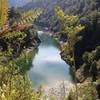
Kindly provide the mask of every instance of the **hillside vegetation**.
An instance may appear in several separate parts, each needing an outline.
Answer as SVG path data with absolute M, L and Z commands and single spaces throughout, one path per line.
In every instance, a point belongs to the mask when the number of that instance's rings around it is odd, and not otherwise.
M 36 49 L 40 42 L 40 41 L 38 38 L 38 37 L 35 30 L 37 30 L 33 27 L 33 23 L 35 19 L 39 16 L 41 12 L 40 9 L 33 9 L 26 12 L 21 13 L 17 12 L 14 8 L 10 9 L 8 4 L 8 0 L 0 0 L 0 100 L 36 100 L 36 98 L 40 98 L 39 97 L 35 91 L 34 92 L 31 86 L 31 83 L 27 77 L 26 72 L 31 63 L 32 63 L 30 59 L 36 54 L 32 53 L 34 55 L 30 55 L 26 52 L 27 48 L 32 47 L 33 47 L 35 53 L 35 47 Z M 19 64 L 20 62 L 20 66 Z
M 31 83 L 28 78 L 26 74 L 32 63 L 32 56 L 33 58 L 38 50 L 37 47 L 39 46 L 40 40 L 37 33 L 38 27 L 40 27 L 51 33 L 50 35 L 59 42 L 61 51 L 60 55 L 65 62 L 70 65 L 73 75 L 75 88 L 73 88 L 68 96 L 69 97 L 64 97 L 64 100 L 99 100 L 100 98 L 100 0 L 33 0 L 27 4 L 22 7 L 17 8 L 13 7 L 9 8 L 8 1 L 9 0 L 0 0 L 0 100 L 47 100 L 42 91 L 42 87 L 41 85 L 37 91 L 36 91 L 32 89 Z M 54 99 L 51 95 L 50 100 L 54 100 Z
M 91 82 L 94 83 L 96 82 L 95 89 L 97 89 L 98 95 L 99 97 L 100 95 L 100 72 L 100 64 L 99 62 L 100 58 L 99 54 L 100 44 L 100 1 L 98 0 L 61 0 L 49 1 L 45 0 L 45 1 L 40 0 L 40 1 L 35 2 L 35 6 L 36 5 L 39 7 L 45 8 L 44 12 L 41 15 L 36 22 L 37 24 L 38 25 L 48 28 L 49 31 L 52 31 L 52 36 L 56 38 L 60 41 L 61 45 L 61 51 L 62 49 L 61 55 L 64 60 L 73 67 L 73 57 L 71 52 L 73 51 L 74 52 L 74 56 L 75 64 L 74 62 L 75 70 L 75 75 L 77 82 L 83 83 L 82 87 L 84 87 L 84 83 L 82 82 L 87 82 L 87 89 L 88 87 L 88 82 L 91 83 Z M 84 29 L 78 32 L 76 31 L 78 30 L 74 30 L 71 20 L 66 19 L 69 15 L 69 19 L 71 19 L 73 15 L 74 16 L 78 16 L 77 23 L 77 24 L 80 24 L 85 27 Z M 57 9 L 55 14 L 55 8 L 58 6 L 60 6 L 62 10 Z M 74 43 L 70 46 L 68 43 L 71 41 L 71 43 Z M 74 33 L 71 36 L 68 33 Z M 72 47 L 74 47 L 74 51 L 70 48 Z M 75 32 L 79 34 L 75 36 Z M 93 98 L 86 98 L 90 100 Z M 73 36 L 72 40 L 70 39 L 71 37 L 72 36 Z M 84 92 L 87 90 L 83 89 Z M 64 14 L 62 13 L 64 10 Z M 77 38 L 79 35 L 79 39 Z M 27 7 L 27 4 L 26 6 L 23 7 Z M 40 2 L 41 6 L 39 4 Z M 76 23 L 74 24 L 75 26 L 76 24 Z M 81 87 L 80 90 L 81 92 Z M 38 2 L 38 6 L 37 4 Z M 28 5 L 30 5 L 29 3 Z M 67 26 L 68 24 L 68 28 Z M 70 36 L 70 38 L 68 37 Z M 84 93 L 83 95 L 85 95 Z M 45 5 L 42 5 L 43 4 Z

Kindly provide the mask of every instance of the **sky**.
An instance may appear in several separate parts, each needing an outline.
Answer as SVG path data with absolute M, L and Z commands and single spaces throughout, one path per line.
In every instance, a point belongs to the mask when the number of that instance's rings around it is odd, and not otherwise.
M 19 6 L 17 7 L 22 6 L 31 1 L 33 0 L 8 0 L 11 7 L 12 6 Z

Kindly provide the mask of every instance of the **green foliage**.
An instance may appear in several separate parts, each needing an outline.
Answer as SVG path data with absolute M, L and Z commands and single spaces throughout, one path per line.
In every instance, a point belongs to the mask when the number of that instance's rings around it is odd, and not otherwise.
M 97 100 L 98 99 L 98 95 L 96 90 L 96 86 L 94 84 L 90 83 L 82 83 L 84 84 L 79 84 L 78 87 L 78 96 L 79 94 L 78 100 Z M 74 100 L 75 100 L 75 96 L 76 94 L 75 90 L 72 90 L 70 93 L 68 98 L 66 99 L 71 100 L 69 99 Z
M 34 48 L 32 49 L 30 50 L 32 51 L 28 51 L 24 50 L 20 55 L 15 61 L 15 62 L 19 69 L 21 73 L 22 74 L 26 74 L 26 72 L 30 69 L 32 65 L 32 61 L 37 51 L 38 50 Z
M 65 31 L 66 35 L 67 35 L 68 39 L 72 44 L 73 47 L 77 41 L 78 42 L 79 41 L 81 37 L 77 35 L 79 34 L 78 33 L 84 29 L 85 27 L 80 24 L 77 23 L 77 22 L 79 18 L 79 16 L 71 15 L 65 15 L 65 14 L 61 8 L 60 7 L 56 7 L 56 9 L 55 10 L 58 17 L 61 23 L 62 31 Z
M 0 84 L 0 100 L 18 100 L 20 97 L 20 100 L 33 100 L 36 95 L 36 94 L 31 87 L 31 83 L 28 81 L 27 77 L 24 76 L 20 74 L 18 67 L 14 62 L 10 61 L 8 64 L 8 62 L 4 64 L 0 65 L 0 81 L 1 79 Z
M 17 10 L 13 10 L 12 12 L 12 9 L 10 13 L 10 10 L 8 14 L 8 4 L 7 0 L 3 1 L 5 0 L 1 0 L 0 3 L 1 1 L 0 5 L 1 3 L 0 11 L 1 15 L 0 13 L 0 24 L 1 22 L 0 27 L 0 38 L 5 38 L 3 37 L 8 38 L 15 36 L 15 37 L 20 34 L 22 34 L 21 31 L 22 31 L 26 28 L 30 28 L 28 27 L 33 26 L 33 22 L 39 17 L 42 12 L 42 9 L 36 8 L 38 9 L 33 9 L 26 11 L 25 11 L 21 13 L 13 12 Z M 9 19 L 8 17 L 9 14 Z M 13 15 L 14 14 L 16 15 Z M 17 17 L 19 18 L 16 18 Z
M 10 13 L 9 11 L 9 17 L 11 18 L 8 18 L 8 10 L 7 10 L 5 10 L 7 6 L 7 9 L 8 9 L 8 4 L 7 0 L 4 1 L 5 0 L 1 0 L 2 3 L 3 1 L 3 4 L 1 3 L 0 4 L 2 4 L 2 6 L 0 6 L 1 7 L 0 11 L 2 12 L 2 10 L 4 6 L 5 8 L 3 13 L 7 13 L 2 15 L 1 13 L 0 18 L 4 18 L 5 18 L 6 15 L 8 19 L 4 22 L 2 23 L 6 23 L 1 25 L 0 26 L 0 39 L 2 42 L 1 47 L 2 49 L 8 51 L 6 50 L 10 51 L 8 50 L 13 49 L 12 52 L 12 54 L 16 52 L 16 53 L 20 52 L 21 49 L 24 48 L 25 43 L 25 39 L 28 38 L 29 34 L 30 36 L 30 29 L 29 32 L 27 32 L 24 30 L 31 28 L 32 30 L 33 26 L 33 23 L 36 19 L 42 12 L 42 10 L 37 8 L 38 9 L 33 9 L 26 11 L 25 11 L 21 13 L 20 14 L 16 12 L 15 13 L 13 12 L 17 10 L 13 10 L 12 12 L 12 9 Z M 14 17 L 16 16 L 16 17 L 19 16 L 19 18 L 16 18 Z M 1 23 L 1 20 L 4 21 L 1 19 L 0 21 Z M 15 15 L 11 15 L 14 14 L 15 14 Z M 9 22 L 9 26 L 8 24 Z
M 100 46 L 98 46 L 94 51 L 90 52 L 85 52 L 83 56 L 83 59 L 86 64 L 89 64 L 87 63 L 92 64 L 93 61 L 98 61 L 100 58 L 100 53 L 99 55 L 100 50 Z
M 0 45 L 0 100 L 34 100 L 38 100 L 39 98 L 39 96 L 36 91 L 33 91 L 31 84 L 31 83 L 28 79 L 26 74 L 26 70 L 30 69 L 29 68 L 30 65 L 31 67 L 32 59 L 33 55 L 32 55 L 34 51 L 29 53 L 26 53 L 26 52 L 20 55 L 19 58 L 15 59 L 14 57 L 17 53 L 22 51 L 24 52 L 23 50 L 25 46 L 25 38 L 27 38 L 30 33 L 30 29 L 28 33 L 24 30 L 27 29 L 29 29 L 32 25 L 33 27 L 33 23 L 36 19 L 41 13 L 41 9 L 33 9 L 26 12 L 22 13 L 18 20 L 15 18 L 16 19 L 10 18 L 8 18 L 8 4 L 7 0 L 0 0 L 0 41 L 2 41 L 2 43 Z M 10 23 L 8 26 L 8 22 Z
M 71 67 L 72 67 L 73 71 L 75 78 L 74 76 L 76 91 L 76 96 L 75 100 L 79 99 L 78 98 L 78 90 L 77 86 L 76 71 L 76 67 L 75 56 L 74 51 L 75 53 L 74 48 L 75 44 L 82 38 L 79 36 L 79 32 L 83 30 L 85 27 L 85 26 L 80 25 L 82 24 L 78 24 L 78 22 L 79 16 L 71 15 L 66 15 L 60 7 L 56 7 L 55 11 L 57 15 L 59 20 L 60 20 L 61 24 L 61 28 L 63 28 L 60 30 L 64 31 L 67 37 L 67 44 L 65 46 L 67 47 L 62 46 L 62 49 L 64 47 L 66 51 L 63 52 L 66 54 L 65 52 L 67 52 L 66 59 L 66 60 Z
M 30 24 L 34 24 L 33 23 L 38 17 L 38 15 L 39 17 L 42 12 L 42 9 L 36 8 L 38 9 L 32 9 L 26 12 L 23 12 L 21 15 L 21 19 L 17 20 L 16 19 L 13 25 L 19 24 L 17 25 L 23 25 L 28 24 L 26 25 Z
M 17 38 L 19 40 L 23 40 L 26 36 L 27 35 L 23 32 L 19 31 L 20 32 L 10 32 L 6 33 L 3 37 L 2 35 L 2 38 L 9 39 L 9 40 L 15 38 Z
M 100 58 L 100 46 L 98 46 L 94 51 L 90 52 L 85 52 L 83 56 L 83 60 L 86 65 L 89 66 L 89 70 L 90 74 L 92 77 L 92 81 L 95 81 L 100 78 L 100 76 L 98 75 L 100 67 L 99 68 L 100 64 L 100 60 L 99 62 Z
M 74 47 L 75 45 L 81 38 L 79 34 L 79 32 L 83 30 L 85 27 L 80 24 L 77 23 L 77 22 L 79 18 L 79 16 L 70 15 L 66 15 L 60 7 L 56 7 L 55 11 L 57 16 L 58 16 L 59 21 L 60 19 L 62 31 L 64 31 L 64 32 L 67 36 L 67 41 L 66 45 L 64 45 L 62 46 L 62 50 L 63 50 L 65 54 L 67 54 L 66 62 L 67 61 L 68 61 L 70 65 L 75 67 L 76 66 L 72 64 L 74 64 L 75 57 L 74 59 Z

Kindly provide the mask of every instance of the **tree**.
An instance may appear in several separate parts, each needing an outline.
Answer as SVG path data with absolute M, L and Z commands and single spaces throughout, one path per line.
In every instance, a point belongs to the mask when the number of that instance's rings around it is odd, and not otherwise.
M 0 100 L 19 100 L 17 99 L 24 100 L 35 100 L 39 99 L 39 98 L 36 92 L 32 89 L 30 81 L 27 78 L 26 74 L 22 74 L 21 69 L 20 71 L 20 66 L 17 65 L 16 60 L 18 60 L 11 56 L 14 56 L 14 51 L 18 52 L 17 51 L 17 49 L 23 48 L 24 50 L 25 44 L 22 42 L 25 42 L 25 36 L 26 38 L 28 34 L 29 36 L 28 31 L 26 34 L 25 29 L 25 28 L 30 29 L 33 25 L 34 20 L 40 15 L 41 11 L 40 9 L 33 9 L 23 13 L 22 12 L 21 17 L 18 13 L 17 15 L 19 16 L 19 20 L 16 19 L 16 17 L 10 26 L 9 26 L 10 18 L 8 18 L 8 4 L 7 0 L 0 0 Z M 6 50 L 3 50 L 3 46 L 4 48 L 6 44 L 7 47 Z M 29 64 L 30 64 L 29 60 L 27 60 L 26 63 Z M 11 19 L 16 16 L 9 16 Z M 5 28 L 6 24 L 8 27 Z M 24 65 L 23 63 L 23 67 L 25 67 Z M 5 45 L 3 44 L 4 42 L 5 44 Z M 2 40 L 2 44 L 1 42 Z
M 71 15 L 65 15 L 65 14 L 61 8 L 60 7 L 56 7 L 55 11 L 57 16 L 58 16 L 59 21 L 60 19 L 62 31 L 64 31 L 66 33 L 67 37 L 67 45 L 66 43 L 67 49 L 68 59 L 66 59 L 70 61 L 69 65 L 70 64 L 72 66 L 75 77 L 75 81 L 76 93 L 78 93 L 77 87 L 77 81 L 75 73 L 76 73 L 76 69 L 75 56 L 74 51 L 75 53 L 75 47 L 74 47 L 77 42 L 81 39 L 81 36 L 79 36 L 79 32 L 83 30 L 85 27 L 80 24 L 77 23 L 79 18 L 79 16 Z M 78 99 L 78 94 L 76 96 L 76 100 Z
M 5 62 L 5 65 L 4 63 L 0 64 L 0 81 L 1 79 L 0 84 L 0 100 L 13 100 L 11 99 L 15 100 L 19 100 L 17 99 L 24 100 L 35 100 L 39 99 L 37 93 L 32 89 L 30 81 L 27 79 L 28 78 L 22 75 L 21 74 L 19 71 L 18 66 L 16 66 L 16 65 L 13 61 L 9 61 L 9 65 L 8 62 Z
M 0 27 L 6 23 L 8 18 L 8 0 L 0 0 Z

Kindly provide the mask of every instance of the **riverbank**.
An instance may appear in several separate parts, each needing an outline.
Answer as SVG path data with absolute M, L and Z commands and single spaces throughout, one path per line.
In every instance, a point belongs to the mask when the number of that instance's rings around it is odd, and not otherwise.
M 43 94 L 46 98 L 46 100 L 50 100 L 50 98 L 54 98 L 56 100 L 64 100 L 69 94 L 71 90 L 75 89 L 74 84 L 68 81 L 56 81 L 58 82 L 54 82 L 56 83 L 49 86 L 44 87 Z
M 57 41 L 48 35 L 48 33 L 46 32 L 39 31 L 38 34 L 39 32 L 39 37 L 41 41 L 40 45 L 39 45 L 37 54 L 36 54 L 35 58 L 33 58 L 32 64 L 32 68 L 30 69 L 29 74 L 30 80 L 31 80 L 33 84 L 33 88 L 35 87 L 34 85 L 38 86 L 37 87 L 42 84 L 43 85 L 55 84 L 57 80 L 58 81 L 61 80 L 68 81 L 72 82 L 73 81 L 72 77 L 70 73 L 70 66 L 69 68 L 68 64 L 64 63 L 66 62 L 61 59 L 59 45 Z
M 42 55 L 43 55 L 43 57 L 41 55 L 42 61 L 44 64 L 43 66 L 45 66 L 45 68 L 49 66 L 49 69 L 48 70 L 49 70 L 48 74 L 45 77 L 48 76 L 48 75 L 51 72 L 53 76 L 56 76 L 56 71 L 54 72 L 54 68 L 56 68 L 57 71 L 60 68 L 61 70 L 58 72 L 57 73 L 62 73 L 62 71 L 63 69 L 61 69 L 61 67 L 63 67 L 64 66 L 65 67 L 65 71 L 63 71 L 63 74 L 60 75 L 63 75 L 64 74 L 64 76 L 69 77 L 69 74 L 71 75 L 70 72 L 67 71 L 68 69 L 66 70 L 67 67 L 68 65 L 61 59 L 61 56 L 60 56 L 60 47 L 57 46 L 56 48 L 55 43 L 53 43 L 55 41 L 57 42 L 57 44 L 60 44 L 58 43 L 59 41 L 57 40 L 57 38 L 55 39 L 54 37 L 52 37 L 52 34 L 50 32 L 47 31 L 44 32 L 46 36 L 47 35 L 47 37 L 45 36 L 45 38 L 42 37 L 41 39 L 43 39 L 43 43 L 41 41 L 42 45 L 44 45 L 45 46 L 45 49 L 42 48 Z M 75 90 L 75 86 L 74 83 L 72 81 L 68 81 L 70 79 L 68 78 L 68 80 L 64 80 L 64 81 L 57 81 L 57 77 L 54 82 L 52 81 L 52 82 L 50 82 L 50 85 L 48 84 L 48 85 L 43 86 L 43 91 L 42 90 L 43 98 L 44 96 L 46 97 L 46 100 L 51 100 L 51 98 L 54 98 L 54 100 L 64 100 L 68 96 L 71 90 Z M 52 49 L 50 49 L 51 48 L 51 46 L 53 47 L 54 45 L 56 49 L 53 49 L 53 52 L 52 52 Z M 48 66 L 45 66 L 45 63 L 46 63 L 46 65 L 47 65 L 48 62 L 49 62 L 49 65 Z M 53 66 L 54 68 L 53 68 L 52 72 L 50 71 L 52 68 L 51 66 Z M 41 48 L 39 48 L 39 53 L 41 51 Z M 45 58 L 43 58 L 46 55 L 46 61 L 45 61 Z M 57 68 L 55 67 L 56 66 L 56 62 L 58 63 L 57 65 Z M 63 65 L 60 64 L 61 62 L 65 64 Z M 47 43 L 48 45 L 47 45 L 47 48 L 46 48 L 46 45 L 43 44 L 46 44 Z M 43 32 L 42 31 L 40 33 L 42 33 L 42 36 L 43 36 Z M 39 63 L 39 58 L 38 58 L 38 63 Z M 48 52 L 48 50 L 50 50 L 50 52 Z M 55 74 L 53 75 L 53 71 Z M 45 40 L 46 39 L 46 42 L 44 42 Z M 44 50 L 45 54 L 43 53 Z M 41 47 L 41 44 L 40 44 L 40 47 Z M 50 48 L 49 48 L 49 45 L 50 45 Z M 34 62 L 34 65 L 35 65 L 35 62 Z M 42 66 L 42 63 L 41 63 L 41 66 Z M 58 64 L 60 64 L 58 67 Z M 41 73 L 39 73 L 42 76 Z M 47 40 L 46 38 L 48 38 Z M 54 52 L 56 50 L 56 52 Z M 51 54 L 50 52 L 52 52 Z M 57 51 L 58 53 L 56 53 Z M 47 55 L 48 53 L 49 55 Z M 56 57 L 56 55 L 58 56 Z M 49 59 L 47 60 L 47 58 Z M 50 58 L 52 58 L 51 60 Z M 44 60 L 45 62 L 43 62 Z M 43 70 L 45 72 L 45 70 Z M 58 50 L 57 50 L 58 47 Z M 47 52 L 46 49 L 47 49 Z M 32 69 L 35 70 L 35 69 Z M 48 35 L 50 35 L 48 36 Z M 52 38 L 54 38 L 52 39 Z M 59 50 L 59 52 L 58 51 Z M 53 58 L 55 58 L 53 59 Z M 46 62 L 46 61 L 48 61 Z M 54 61 L 52 62 L 52 61 Z M 52 63 L 50 64 L 50 63 Z M 40 68 L 42 68 L 40 67 Z M 71 69 L 69 68 L 69 69 Z M 37 69 L 37 70 L 39 70 Z M 61 77 L 59 76 L 59 77 Z M 51 78 L 49 77 L 49 78 Z M 53 78 L 55 78 L 53 77 Z M 47 79 L 45 78 L 45 79 Z M 50 37 L 49 37 L 50 36 Z M 51 39 L 50 38 L 51 38 Z M 50 39 L 50 40 L 49 39 Z M 49 41 L 48 40 L 49 40 Z M 52 41 L 53 41 L 53 42 Z M 49 44 L 48 43 L 49 43 Z M 52 43 L 53 43 L 53 44 Z M 52 44 L 52 45 L 51 44 Z M 60 45 L 59 45 L 60 46 Z M 48 48 L 49 48 L 49 49 Z M 53 53 L 54 52 L 54 53 Z M 39 56 L 40 57 L 40 56 Z M 49 57 L 49 58 L 48 57 Z M 36 60 L 36 59 L 35 60 Z M 59 63 L 58 62 L 59 62 Z M 54 64 L 53 64 L 54 63 Z M 51 65 L 52 64 L 52 65 Z M 39 65 L 40 66 L 40 65 Z M 50 66 L 51 65 L 51 66 Z M 65 66 L 64 65 L 65 65 Z M 35 66 L 34 66 L 35 67 Z M 51 68 L 50 68 L 51 67 Z M 47 71 L 47 70 L 46 70 Z M 65 74 L 64 73 L 65 73 Z M 68 74 L 69 73 L 69 74 Z M 44 74 L 43 75 L 44 75 Z M 58 74 L 59 75 L 59 74 Z M 59 78 L 58 78 L 59 79 Z M 34 81 L 33 82 L 34 82 Z
M 52 100 L 50 99 L 57 100 L 75 100 L 76 94 L 76 89 L 74 84 L 67 81 L 59 81 L 57 82 L 55 83 L 57 84 L 53 84 L 49 86 L 43 87 L 42 92 L 42 96 L 40 97 L 45 97 L 45 100 Z M 77 84 L 78 88 L 78 100 L 86 100 L 84 99 L 91 100 L 99 100 L 98 98 L 98 94 L 96 88 L 95 89 L 96 85 L 97 84 L 90 82 L 86 82 L 82 83 L 79 83 Z
M 93 98 L 94 98 L 93 100 L 98 100 L 98 98 L 100 94 L 99 87 L 100 89 L 100 83 L 99 76 L 100 78 L 99 74 L 95 74 L 95 73 L 99 73 L 99 70 L 100 68 L 96 66 L 92 72 L 90 72 L 89 67 L 90 69 L 91 65 L 86 65 L 86 63 L 84 64 L 83 62 L 83 65 L 78 66 L 78 67 L 75 73 L 76 73 L 76 76 L 75 76 L 77 79 L 78 92 L 79 92 L 78 94 L 79 100 L 82 99 L 82 100 L 87 98 L 87 99 L 91 100 Z M 67 48 L 68 50 L 67 45 L 67 37 L 66 39 L 60 38 L 62 37 L 61 33 L 58 32 L 56 35 L 52 32 L 51 34 L 50 32 L 50 36 L 51 36 L 59 42 L 61 49 L 60 47 L 61 51 L 61 54 L 60 52 L 61 57 L 67 64 L 69 63 L 70 66 L 70 63 L 68 61 L 67 56 Z M 74 100 L 76 93 L 76 91 L 71 92 L 73 91 L 70 92 L 72 93 L 68 96 L 72 99 L 70 100 Z M 90 54 L 95 51 L 95 53 L 94 60 L 96 56 L 96 52 L 98 52 L 99 48 L 98 46 L 94 51 L 90 52 Z M 93 78 L 97 79 L 93 82 Z M 89 98 L 88 95 L 91 95 Z M 99 66 L 99 61 L 98 64 Z M 95 82 L 96 84 L 93 83 Z M 95 97 L 94 96 L 95 94 Z

